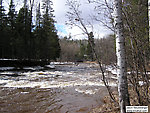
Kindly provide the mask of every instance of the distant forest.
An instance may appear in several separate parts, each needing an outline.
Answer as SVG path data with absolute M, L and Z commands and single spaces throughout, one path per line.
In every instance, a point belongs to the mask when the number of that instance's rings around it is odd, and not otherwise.
M 52 6 L 51 8 L 52 3 L 50 0 L 44 1 L 40 7 L 40 3 L 36 11 L 36 23 L 35 21 L 33 25 L 33 9 L 34 3 L 27 4 L 27 0 L 24 0 L 24 6 L 17 12 L 15 8 L 14 1 L 15 0 L 10 0 L 9 10 L 7 14 L 6 11 L 3 5 L 3 0 L 1 0 L 0 7 L 0 59 L 6 58 L 9 59 L 27 59 L 25 60 L 33 59 L 52 60 L 56 60 L 60 55 L 60 50 L 59 39 L 57 33 L 57 31 L 54 24 L 55 23 Z M 41 14 L 41 10 L 42 8 L 42 12 Z
M 61 49 L 60 58 L 58 58 L 62 61 L 93 61 L 97 60 L 93 54 L 92 51 L 92 49 L 89 43 L 89 40 L 85 39 L 79 40 L 71 40 L 71 37 L 63 37 L 65 38 L 61 38 L 59 41 Z M 113 64 L 116 62 L 115 43 L 115 39 L 114 35 L 109 35 L 103 38 L 97 39 L 93 39 L 93 46 L 98 56 L 98 58 L 100 58 L 103 63 L 108 65 Z

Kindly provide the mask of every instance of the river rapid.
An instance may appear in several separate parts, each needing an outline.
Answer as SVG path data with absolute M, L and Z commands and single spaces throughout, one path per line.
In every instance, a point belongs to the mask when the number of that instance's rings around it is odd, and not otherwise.
M 97 64 L 95 63 L 89 64 L 91 63 L 80 63 L 77 65 L 72 63 L 68 64 L 62 64 L 56 63 L 54 69 L 49 69 L 50 66 L 44 67 L 36 66 L 38 67 L 26 67 L 23 69 L 15 69 L 12 67 L 4 68 L 0 68 L 0 113 L 90 113 L 95 108 L 103 104 L 103 100 L 104 96 L 108 95 L 108 94 L 101 79 L 101 72 L 100 72 Z M 109 73 L 109 82 L 110 86 L 115 89 L 117 85 L 117 78 L 115 74 Z M 55 65 L 53 64 L 52 68 Z

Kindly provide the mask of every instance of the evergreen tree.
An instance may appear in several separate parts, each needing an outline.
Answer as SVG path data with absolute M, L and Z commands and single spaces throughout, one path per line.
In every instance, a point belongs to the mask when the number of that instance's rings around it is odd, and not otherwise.
M 4 16 L 3 11 L 2 0 L 0 0 L 0 41 L 1 39 L 0 44 L 0 58 L 3 58 L 3 31 L 2 33 L 3 27 L 2 25 L 3 21 L 3 14 Z
M 8 16 L 8 20 L 9 34 L 10 43 L 11 55 L 10 57 L 13 58 L 15 58 L 16 54 L 16 31 L 15 27 L 16 21 L 16 14 L 15 9 L 14 0 L 11 0 L 10 2 Z
M 0 58 L 11 58 L 24 59 L 28 59 L 28 60 L 37 58 L 38 59 L 44 59 L 42 60 L 52 59 L 54 60 L 59 57 L 60 51 L 59 39 L 58 38 L 57 31 L 54 24 L 55 24 L 53 13 L 53 8 L 51 7 L 52 3 L 51 0 L 43 0 L 43 7 L 42 7 L 44 11 L 42 16 L 41 17 L 40 7 L 40 3 L 37 10 L 36 21 L 36 26 L 33 32 L 33 28 L 32 13 L 34 4 L 34 0 L 30 0 L 30 10 L 28 5 L 27 4 L 27 0 L 24 0 L 24 6 L 20 9 L 18 15 L 15 10 L 14 0 L 10 0 L 9 10 L 7 15 L 5 14 L 5 10 L 2 3 L 2 0 L 0 0 L 0 39 L 1 37 L 0 46 Z
M 5 14 L 4 11 L 5 11 L 2 3 L 2 0 L 0 0 L 0 27 L 2 31 L 2 26 L 4 19 Z
M 94 48 L 95 45 L 94 40 L 93 32 L 90 32 L 88 39 L 87 50 L 88 59 L 92 60 L 93 62 L 94 58 L 94 54 L 92 48 Z
M 54 24 L 55 22 L 53 18 L 54 17 L 53 14 L 53 10 L 51 6 L 52 5 L 52 1 L 48 0 L 43 0 L 43 7 L 42 7 L 44 11 L 44 14 L 42 20 L 41 29 L 40 29 L 42 33 L 41 32 L 40 39 L 40 45 L 42 45 L 38 47 L 40 47 L 40 58 L 45 59 L 45 60 L 48 59 L 54 59 L 54 60 L 59 57 L 60 48 L 59 43 L 59 41 L 56 29 Z
M 34 31 L 34 34 L 35 40 L 34 40 L 36 48 L 35 46 L 35 57 L 36 59 L 40 59 L 40 46 L 41 46 L 43 45 L 40 45 L 41 37 L 42 33 L 41 35 L 42 31 L 41 33 L 41 13 L 40 8 L 41 10 L 40 4 L 40 2 L 36 11 L 36 26 L 35 24 L 36 28 Z
M 18 53 L 20 54 L 16 55 L 20 57 L 18 58 L 24 59 L 28 59 L 29 57 L 29 53 L 30 49 L 29 47 L 30 41 L 29 43 L 30 39 L 30 18 L 29 11 L 26 5 L 24 7 L 19 10 L 19 14 L 17 15 L 16 24 L 18 26 L 16 26 L 18 37 L 17 36 L 18 40 L 17 38 L 18 47 L 17 50 L 18 48 Z
M 7 33 L 7 15 L 6 17 L 5 11 L 2 0 L 0 0 L 0 41 L 1 39 L 0 44 L 0 58 L 5 58 L 9 56 L 8 54 L 7 56 L 7 53 L 9 45 L 8 43 L 9 43 L 8 37 L 6 31 Z
M 41 14 L 40 7 L 41 9 L 40 4 L 40 2 L 36 11 L 36 28 L 40 28 L 41 20 Z
M 29 36 L 29 42 L 28 40 L 29 45 L 27 46 L 29 46 L 28 57 L 30 59 L 35 59 L 35 53 L 36 55 L 35 47 L 36 49 L 35 45 L 35 41 L 34 36 L 32 30 L 33 32 L 33 26 L 34 28 L 32 19 L 33 15 L 33 11 L 34 3 L 35 0 L 30 0 L 30 4 L 29 15 L 29 31 L 30 29 L 29 33 L 30 31 Z
M 8 16 L 8 25 L 11 26 L 12 31 L 14 28 L 15 30 L 15 26 L 16 14 L 15 9 L 14 0 L 11 0 L 10 2 Z

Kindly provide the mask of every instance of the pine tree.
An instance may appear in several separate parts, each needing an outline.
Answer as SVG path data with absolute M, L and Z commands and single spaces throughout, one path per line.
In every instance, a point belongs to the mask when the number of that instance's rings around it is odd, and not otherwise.
M 3 11 L 2 0 L 0 0 L 0 41 L 1 39 L 0 44 L 0 58 L 3 58 L 3 31 L 2 33 L 3 27 L 2 25 L 3 21 L 3 14 L 4 16 Z
M 24 7 L 20 9 L 16 19 L 16 26 L 18 37 L 17 41 L 18 45 L 18 54 L 20 55 L 16 55 L 20 57 L 18 58 L 25 59 L 29 59 L 30 55 L 29 57 L 30 53 L 29 55 L 30 49 L 30 45 L 29 47 L 30 43 L 30 14 L 27 6 L 25 4 Z
M 9 34 L 10 41 L 11 55 L 10 57 L 13 58 L 15 58 L 16 54 L 16 37 L 15 39 L 16 35 L 15 25 L 16 23 L 16 14 L 15 9 L 14 0 L 11 0 L 10 2 L 8 16 L 8 20 Z
M 7 56 L 7 53 L 8 49 L 6 49 L 10 46 L 8 45 L 9 41 L 7 35 L 7 17 L 5 13 L 5 10 L 3 4 L 3 0 L 0 0 L 0 41 L 1 39 L 0 44 L 0 58 L 5 58 L 9 56 L 8 54 Z
M 34 39 L 35 45 L 35 57 L 36 59 L 40 59 L 40 47 L 43 45 L 40 45 L 41 39 L 41 34 L 42 36 L 41 32 L 42 34 L 41 29 L 41 13 L 40 8 L 41 10 L 40 4 L 40 2 L 36 11 L 36 23 L 35 27 L 36 27 L 34 31 L 34 33 L 35 41 Z
M 40 7 L 41 9 L 40 4 L 40 2 L 36 11 L 36 28 L 40 28 L 41 24 L 41 14 Z
M 14 0 L 11 0 L 10 2 L 8 16 L 8 22 L 9 26 L 11 26 L 12 31 L 13 30 L 15 26 L 16 14 L 15 9 Z
M 56 29 L 54 24 L 55 22 L 53 18 L 54 18 L 53 13 L 54 11 L 52 7 L 51 8 L 52 2 L 53 1 L 48 0 L 44 0 L 43 3 L 43 7 L 42 7 L 44 11 L 44 14 L 42 20 L 41 33 L 42 31 L 40 38 L 41 39 L 40 44 L 41 45 L 40 48 L 40 56 L 41 58 L 46 60 L 49 59 L 54 59 L 54 60 L 59 57 L 60 48 L 59 43 L 59 41 Z
M 35 0 L 30 0 L 30 4 L 29 15 L 29 33 L 30 31 L 29 35 L 29 39 L 28 44 L 29 48 L 28 53 L 28 58 L 30 59 L 34 59 L 35 57 L 35 42 L 34 38 L 33 33 L 32 31 L 34 26 L 33 25 L 33 20 L 32 19 L 33 15 L 34 1 Z
M 2 31 L 2 27 L 4 12 L 3 14 L 4 10 L 3 7 L 2 0 L 0 0 L 0 27 Z

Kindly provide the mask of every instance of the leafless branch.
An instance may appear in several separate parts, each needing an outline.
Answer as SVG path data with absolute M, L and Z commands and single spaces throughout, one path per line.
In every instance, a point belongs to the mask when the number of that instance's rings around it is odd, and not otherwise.
M 79 9 L 80 4 L 78 4 L 76 0 L 73 1 L 67 0 L 67 5 L 69 6 L 70 12 L 67 13 L 67 16 L 69 20 L 71 26 L 72 25 L 77 26 L 79 28 L 87 35 L 88 39 L 92 38 L 91 37 L 91 33 L 94 34 L 92 33 L 94 32 L 89 32 L 86 25 L 83 21 L 83 18 L 82 20 L 80 13 L 81 15 L 81 11 Z M 92 49 L 94 55 L 95 55 L 97 62 L 98 60 L 99 67 L 102 73 L 102 80 L 104 84 L 105 85 L 108 92 L 112 100 L 117 103 L 117 101 L 116 101 L 114 96 L 110 90 L 110 85 L 109 87 L 108 82 L 105 76 L 105 73 L 103 68 L 102 63 L 98 57 L 97 52 L 96 54 L 95 48 L 94 48 L 92 43 L 90 39 L 89 42 Z M 78 24 L 76 23 L 79 22 Z M 88 23 L 90 23 L 89 21 Z M 89 1 L 90 3 L 90 0 Z

